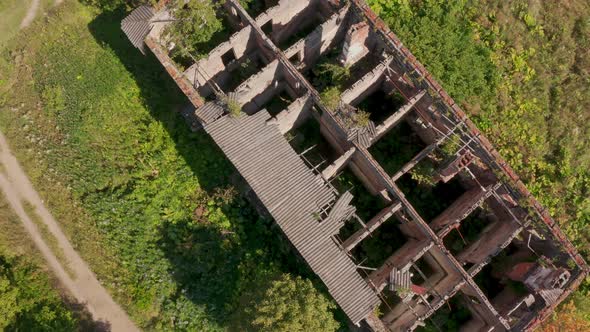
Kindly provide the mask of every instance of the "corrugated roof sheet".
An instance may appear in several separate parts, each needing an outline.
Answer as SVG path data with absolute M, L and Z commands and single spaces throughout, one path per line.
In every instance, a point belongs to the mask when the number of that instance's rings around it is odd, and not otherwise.
M 133 45 L 145 54 L 144 38 L 149 34 L 151 27 L 151 19 L 154 15 L 152 8 L 144 5 L 139 7 L 134 10 L 126 17 L 122 20 L 121 25 L 122 30 L 127 36 Z
M 201 120 L 201 122 L 205 124 L 210 123 L 216 120 L 222 116 L 224 112 L 224 109 L 218 101 L 209 101 L 202 106 L 197 109 L 195 113 L 197 117 Z
M 353 195 L 348 191 L 347 191 L 339 197 L 337 201 L 332 208 L 327 218 L 321 222 L 324 233 L 331 235 L 337 234 L 343 225 L 345 221 L 349 219 L 356 210 L 356 208 L 349 203 L 353 200 Z
M 335 200 L 335 195 L 327 186 L 323 185 L 292 148 L 276 126 L 267 122 L 271 117 L 266 110 L 262 110 L 251 116 L 243 115 L 237 118 L 225 116 L 206 126 L 206 130 L 249 184 L 291 242 L 325 284 L 336 301 L 353 322 L 357 323 L 372 312 L 374 306 L 381 302 L 376 294 L 357 272 L 356 266 L 331 238 L 331 234 L 322 225 L 316 216 L 320 209 Z M 334 214 L 343 217 L 349 212 L 347 195 Z
M 411 283 L 411 272 L 407 269 L 403 269 L 401 270 L 394 267 L 390 274 L 390 290 L 395 292 L 397 288 L 410 289 Z
M 547 305 L 552 305 L 557 302 L 560 296 L 564 291 L 565 290 L 561 289 L 555 288 L 557 289 L 547 289 L 549 290 L 544 289 L 539 291 L 539 295 L 543 298 Z

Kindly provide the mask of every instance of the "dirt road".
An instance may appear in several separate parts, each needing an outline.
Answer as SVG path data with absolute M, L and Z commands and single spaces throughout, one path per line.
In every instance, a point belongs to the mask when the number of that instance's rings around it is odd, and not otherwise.
M 35 190 L 16 159 L 11 153 L 5 137 L 0 132 L 0 184 L 0 188 L 6 197 L 9 203 L 21 220 L 25 228 L 55 274 L 64 287 L 75 298 L 81 303 L 85 303 L 89 311 L 93 316 L 95 320 L 99 320 L 111 325 L 111 331 L 138 331 L 122 308 L 116 304 L 105 289 L 98 281 L 88 266 L 74 249 L 60 228 L 58 224 L 44 205 L 39 195 Z M 43 238 L 39 230 L 23 207 L 22 201 L 28 201 L 35 209 L 38 216 L 57 240 L 58 245 L 62 248 L 64 255 L 68 262 L 68 267 L 76 278 L 71 278 Z
M 20 24 L 20 29 L 22 29 L 28 27 L 34 20 L 36 16 L 39 9 L 40 4 L 40 0 L 33 0 L 30 5 L 24 18 L 23 19 Z M 53 4 L 55 7 L 63 2 L 63 0 L 55 0 Z
M 40 0 L 33 0 L 25 16 L 21 22 L 20 27 L 21 29 L 25 28 L 31 24 L 35 17 L 39 8 L 40 2 Z

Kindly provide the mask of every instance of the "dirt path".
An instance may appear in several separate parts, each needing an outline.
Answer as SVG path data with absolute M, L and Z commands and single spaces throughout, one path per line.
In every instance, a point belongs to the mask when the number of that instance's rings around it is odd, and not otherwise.
M 21 29 L 28 27 L 33 21 L 36 16 L 40 4 L 40 0 L 32 0 L 31 4 L 25 16 L 21 22 L 20 26 L 20 30 Z
M 81 303 L 85 303 L 95 319 L 110 324 L 112 331 L 139 331 L 134 325 L 127 315 L 113 300 L 105 289 L 98 281 L 88 266 L 73 248 L 55 220 L 45 206 L 16 159 L 10 151 L 5 137 L 0 132 L 0 184 L 0 188 L 4 193 L 9 203 L 22 221 L 25 228 L 57 277 L 64 287 Z M 63 251 L 65 257 L 68 261 L 68 267 L 76 277 L 70 277 L 42 237 L 40 231 L 25 210 L 21 202 L 27 200 L 35 209 L 39 217 L 56 239 Z
M 27 27 L 32 23 L 36 16 L 39 9 L 40 4 L 40 0 L 32 0 L 31 4 L 25 16 L 21 22 L 20 26 L 20 30 Z M 62 0 L 55 0 L 53 6 L 61 5 L 60 4 L 64 1 Z

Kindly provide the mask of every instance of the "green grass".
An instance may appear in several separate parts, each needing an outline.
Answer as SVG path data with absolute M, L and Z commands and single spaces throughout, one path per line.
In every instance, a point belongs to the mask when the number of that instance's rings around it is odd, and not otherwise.
M 3 193 L 0 193 L 0 229 L 3 229 L 0 233 L 0 247 L 9 248 L 12 253 L 16 255 L 26 255 L 33 261 L 38 264 L 43 264 L 43 259 L 41 255 L 37 250 L 24 228 L 21 222 L 9 205 L 5 198 Z
M 18 32 L 22 20 L 25 16 L 28 8 L 32 0 L 4 0 L 0 2 L 0 48 Z
M 40 306 L 20 315 L 19 319 L 33 321 L 43 320 L 44 317 L 56 323 L 58 318 L 64 318 L 67 316 L 55 317 L 50 311 L 64 313 L 60 308 L 62 307 L 71 312 L 79 331 L 100 331 L 100 323 L 95 322 L 90 314 L 83 305 L 78 303 L 67 294 L 63 292 L 57 280 L 47 265 L 43 257 L 24 228 L 21 221 L 16 215 L 1 193 L 0 195 L 0 251 L 0 262 L 15 259 L 20 263 L 9 271 L 28 279 L 27 284 L 33 288 L 32 292 L 21 293 L 21 303 L 26 305 L 25 296 L 33 296 L 27 303 Z M 51 326 L 44 326 L 45 330 L 49 330 Z M 31 330 L 29 325 L 23 330 Z M 4 299 L 5 292 L 0 298 Z M 46 310 L 42 314 L 39 310 Z M 15 328 L 14 321 L 11 326 Z
M 204 132 L 191 133 L 177 110 L 188 101 L 153 56 L 144 56 L 132 47 L 119 28 L 123 12 L 101 13 L 73 2 L 68 2 L 49 15 L 46 23 L 38 23 L 9 44 L 10 52 L 4 52 L 0 68 L 7 79 L 0 86 L 0 129 L 7 135 L 33 183 L 74 245 L 118 302 L 124 306 L 138 325 L 147 330 L 214 331 L 226 329 L 229 323 L 228 317 L 240 309 L 238 300 L 245 289 L 252 287 L 253 276 L 263 271 L 288 272 L 317 280 L 305 264 L 298 260 L 270 220 L 262 219 L 243 198 L 226 199 L 219 189 L 231 186 L 230 177 L 236 171 Z
M 14 37 L 18 33 L 21 22 L 25 17 L 32 0 L 2 0 L 0 3 L 0 49 L 2 49 L 8 41 Z M 41 0 L 37 12 L 35 19 L 37 19 L 43 16 L 45 11 L 49 9 L 54 4 L 54 0 Z

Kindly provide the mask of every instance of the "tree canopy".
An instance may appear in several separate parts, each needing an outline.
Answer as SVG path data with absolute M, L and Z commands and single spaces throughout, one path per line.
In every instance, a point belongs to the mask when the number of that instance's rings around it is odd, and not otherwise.
M 216 7 L 211 0 L 191 0 L 187 1 L 181 0 L 174 0 L 171 5 L 172 10 L 175 20 L 166 30 L 169 38 L 175 43 L 180 54 L 185 56 L 189 53 L 196 56 L 199 52 L 198 45 L 210 41 L 213 35 L 223 28 L 222 22 L 216 15 Z
M 76 331 L 78 322 L 64 305 L 58 293 L 52 287 L 43 271 L 23 257 L 6 255 L 0 251 L 0 330 L 21 331 Z
M 252 331 L 270 332 L 293 331 L 334 331 L 339 328 L 339 324 L 333 317 L 332 310 L 336 308 L 334 303 L 315 289 L 311 281 L 286 274 L 272 278 L 262 278 L 260 285 L 252 289 L 244 295 L 246 304 L 243 309 L 242 323 L 247 330 Z

